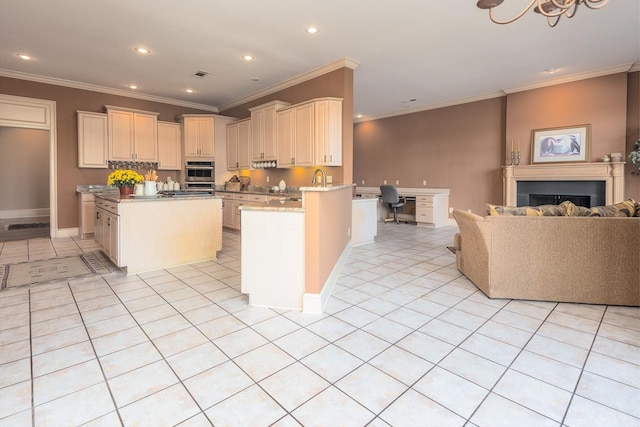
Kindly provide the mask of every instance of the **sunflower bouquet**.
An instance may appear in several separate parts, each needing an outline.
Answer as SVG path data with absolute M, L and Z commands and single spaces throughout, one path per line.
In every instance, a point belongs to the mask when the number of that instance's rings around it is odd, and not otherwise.
M 140 174 L 132 170 L 125 170 L 119 169 L 114 171 L 108 176 L 107 185 L 119 187 L 128 186 L 133 187 L 136 183 L 140 183 L 144 181 L 144 177 Z

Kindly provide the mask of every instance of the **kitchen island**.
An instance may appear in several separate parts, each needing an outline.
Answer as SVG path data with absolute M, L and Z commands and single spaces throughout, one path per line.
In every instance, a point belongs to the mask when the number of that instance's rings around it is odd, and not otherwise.
M 222 246 L 222 204 L 220 198 L 210 195 L 198 195 L 177 197 L 157 196 L 121 196 L 117 194 L 95 194 L 95 225 L 94 238 L 105 254 L 119 267 L 128 274 L 132 274 L 161 269 L 197 262 L 215 259 Z
M 242 217 L 241 250 L 241 292 L 249 295 L 249 305 L 288 309 L 294 309 L 309 313 L 321 314 L 350 251 L 352 195 L 352 185 L 340 185 L 333 187 L 300 187 L 302 201 L 273 201 L 240 208 Z

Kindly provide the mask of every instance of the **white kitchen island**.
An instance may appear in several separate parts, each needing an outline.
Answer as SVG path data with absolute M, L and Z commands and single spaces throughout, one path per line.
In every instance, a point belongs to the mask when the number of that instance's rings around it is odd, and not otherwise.
M 352 192 L 351 184 L 332 187 L 301 187 L 302 202 L 283 201 L 273 201 L 259 205 L 241 207 L 242 222 L 241 241 L 241 292 L 249 295 L 249 305 L 300 310 L 309 313 L 321 314 L 351 248 Z
M 222 248 L 222 206 L 221 199 L 211 195 L 179 197 L 149 197 L 121 196 L 117 194 L 95 194 L 95 240 L 109 258 L 119 267 L 128 274 L 145 272 L 214 259 Z

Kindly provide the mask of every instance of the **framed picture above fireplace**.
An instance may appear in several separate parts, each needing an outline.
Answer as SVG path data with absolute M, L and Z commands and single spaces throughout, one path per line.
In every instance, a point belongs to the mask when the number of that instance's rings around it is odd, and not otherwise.
M 564 127 L 532 130 L 532 163 L 549 163 L 572 162 L 587 162 L 589 158 L 590 140 L 590 124 L 568 127 Z

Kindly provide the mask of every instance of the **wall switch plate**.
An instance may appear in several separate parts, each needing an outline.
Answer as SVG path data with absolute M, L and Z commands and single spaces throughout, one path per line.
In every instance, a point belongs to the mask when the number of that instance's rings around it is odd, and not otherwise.
M 423 180 L 422 183 L 423 186 L 426 186 L 426 180 Z
M 332 176 L 327 176 L 326 179 L 326 183 L 328 184 L 332 184 Z
M 268 184 L 270 179 L 269 176 L 266 176 L 266 181 Z
M 366 184 L 365 183 L 365 180 L 362 180 L 362 185 Z
M 399 185 L 399 180 L 396 180 L 395 183 L 397 185 Z
M 449 207 L 449 213 L 453 213 L 453 207 Z
M 387 185 L 387 180 L 384 180 L 383 183 L 385 185 Z

